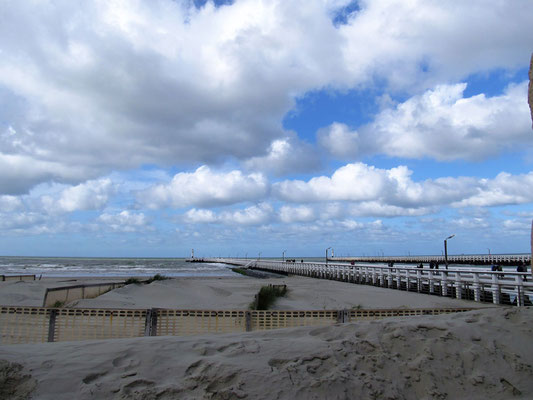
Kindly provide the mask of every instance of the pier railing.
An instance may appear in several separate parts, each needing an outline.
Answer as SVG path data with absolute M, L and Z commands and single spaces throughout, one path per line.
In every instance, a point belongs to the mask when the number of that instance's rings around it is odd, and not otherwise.
M 370 263 L 387 263 L 414 264 L 436 262 L 444 266 L 447 258 L 448 264 L 479 265 L 489 265 L 496 264 L 510 266 L 516 266 L 522 263 L 531 265 L 531 254 L 491 254 L 489 255 L 448 255 L 447 257 L 438 255 L 416 256 L 367 256 L 345 257 L 328 257 L 333 262 L 347 262 Z
M 532 305 L 533 295 L 533 283 L 528 272 L 500 271 L 490 271 L 479 268 L 471 269 L 465 268 L 441 269 L 419 268 L 411 266 L 393 266 L 369 264 L 365 265 L 357 264 L 290 262 L 262 260 L 228 259 L 203 259 L 207 262 L 220 262 L 285 274 L 297 275 L 377 286 L 387 288 L 483 302 L 521 306 Z
M 304 326 L 324 326 L 363 320 L 393 317 L 405 317 L 444 314 L 471 311 L 475 308 L 394 309 L 304 310 L 300 311 L 272 310 L 184 310 L 162 309 L 88 309 L 0 306 L 0 345 L 8 344 L 51 342 L 140 337 L 145 336 L 180 336 L 219 333 L 246 332 Z

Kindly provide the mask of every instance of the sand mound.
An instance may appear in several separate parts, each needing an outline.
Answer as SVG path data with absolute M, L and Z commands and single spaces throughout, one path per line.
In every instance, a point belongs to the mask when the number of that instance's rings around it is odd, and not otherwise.
M 275 399 L 455 399 L 459 398 L 480 399 L 528 398 L 533 391 L 533 308 L 516 309 L 496 308 L 451 315 L 416 317 L 371 321 L 317 328 L 301 328 L 255 333 L 204 336 L 192 338 L 159 337 L 119 340 L 4 346 L 0 348 L 1 357 L 11 362 L 24 360 L 24 367 L 38 383 L 33 394 L 38 399 L 196 399 L 200 398 L 217 399 L 254 398 Z M 29 378 L 20 369 L 3 379 L 6 386 L 23 392 Z
M 36 387 L 36 381 L 30 375 L 23 372 L 23 365 L 15 362 L 11 362 L 4 360 L 0 360 L 0 399 L 13 399 L 20 400 L 29 398 L 30 394 Z

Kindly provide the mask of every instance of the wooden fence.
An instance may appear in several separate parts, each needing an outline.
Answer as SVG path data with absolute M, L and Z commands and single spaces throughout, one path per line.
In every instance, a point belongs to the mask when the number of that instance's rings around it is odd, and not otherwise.
M 85 309 L 22 307 L 0 306 L 0 344 L 11 344 L 122 338 L 149 336 L 179 336 L 218 333 L 245 332 L 304 326 L 322 326 L 372 319 L 464 312 L 474 310 L 474 308 L 399 309 L 372 309 L 283 311 L 285 310 L 192 310 L 146 309 L 131 310 L 115 309 Z
M 114 289 L 124 286 L 125 282 L 112 282 L 110 283 L 101 283 L 67 286 L 52 288 L 47 288 L 46 291 L 43 302 L 43 307 L 52 307 L 72 301 L 82 299 L 94 298 Z
M 0 275 L 0 281 L 21 281 L 32 280 L 36 280 L 36 275 Z

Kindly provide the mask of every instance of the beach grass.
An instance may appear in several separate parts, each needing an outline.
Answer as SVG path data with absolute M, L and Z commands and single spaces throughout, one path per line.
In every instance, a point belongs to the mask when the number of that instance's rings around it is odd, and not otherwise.
M 250 306 L 251 309 L 260 310 L 267 310 L 274 304 L 278 297 L 284 297 L 287 292 L 287 285 L 268 285 L 266 286 L 262 286 L 255 299 Z

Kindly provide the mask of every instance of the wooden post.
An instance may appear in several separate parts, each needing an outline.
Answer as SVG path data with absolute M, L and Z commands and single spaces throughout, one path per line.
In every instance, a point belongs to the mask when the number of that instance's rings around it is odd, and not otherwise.
M 247 332 L 251 331 L 252 330 L 251 317 L 251 313 L 250 311 L 246 311 L 245 314 L 245 328 Z
M 148 310 L 147 310 L 145 322 L 145 329 L 144 336 L 157 336 L 157 309 L 153 308 Z
M 54 338 L 55 332 L 55 326 L 57 314 L 58 309 L 52 309 L 51 311 L 50 309 L 49 321 L 48 338 L 48 342 L 54 342 L 55 336 Z

